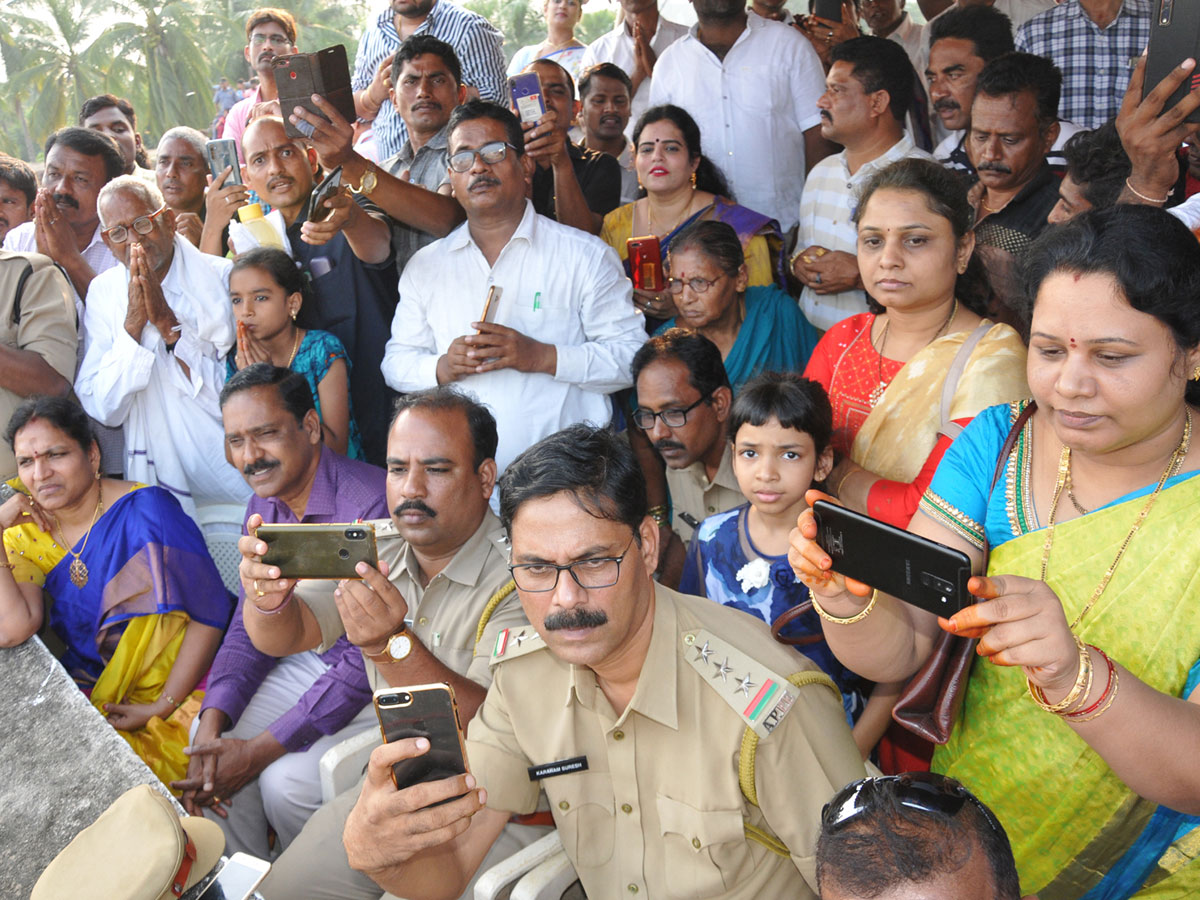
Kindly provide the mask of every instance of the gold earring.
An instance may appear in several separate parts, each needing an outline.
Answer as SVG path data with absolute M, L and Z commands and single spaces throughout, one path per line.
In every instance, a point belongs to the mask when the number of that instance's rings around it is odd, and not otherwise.
M 298 310 L 292 310 L 290 314 L 292 321 L 296 320 L 298 314 Z
M 101 479 L 101 473 L 98 469 L 95 473 L 95 480 L 100 481 Z
M 693 189 L 696 189 L 697 179 L 696 173 L 694 170 L 691 174 L 690 182 Z
M 1193 369 L 1191 376 L 1191 380 L 1196 381 L 1200 381 L 1200 364 Z

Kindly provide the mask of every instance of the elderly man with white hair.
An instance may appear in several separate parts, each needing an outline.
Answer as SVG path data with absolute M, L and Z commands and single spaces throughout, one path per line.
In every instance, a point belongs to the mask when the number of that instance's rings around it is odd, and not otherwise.
M 204 217 L 208 169 L 205 146 L 206 138 L 202 132 L 187 126 L 176 126 L 163 134 L 155 151 L 155 170 L 156 183 L 168 206 L 175 212 L 176 230 L 195 246 L 199 246 Z
M 226 462 L 218 395 L 224 381 L 224 357 L 234 342 L 235 331 L 228 291 L 230 260 L 203 254 L 175 231 L 175 215 L 157 190 L 134 177 L 122 176 L 105 185 L 96 201 L 104 241 L 122 264 L 97 276 L 90 285 L 85 306 L 85 350 L 75 387 L 85 410 L 102 424 L 125 427 L 124 477 L 161 487 L 172 493 L 192 516 L 197 505 L 208 503 L 245 503 L 250 493 L 241 475 Z

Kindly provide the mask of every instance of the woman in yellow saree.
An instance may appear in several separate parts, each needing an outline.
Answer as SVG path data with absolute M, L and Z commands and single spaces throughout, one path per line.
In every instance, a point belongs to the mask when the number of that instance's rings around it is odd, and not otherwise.
M 83 410 L 73 400 L 35 396 L 18 407 L 5 431 L 26 493 L 18 493 L 0 507 L 6 557 L 0 572 L 0 647 L 17 645 L 37 632 L 45 618 L 66 647 L 63 665 L 106 718 L 166 784 L 186 773 L 188 728 L 204 694 L 198 688 L 215 654 L 233 605 L 197 528 L 170 494 L 163 490 L 99 477 L 99 454 Z M 43 591 L 53 601 L 46 609 Z
M 842 663 L 870 678 L 907 678 L 926 660 L 938 628 L 980 639 L 964 706 L 948 743 L 934 754 L 933 769 L 958 778 L 992 807 L 1011 837 L 1024 891 L 1046 900 L 1200 897 L 1200 772 L 1192 753 L 1200 743 L 1200 548 L 1195 529 L 1200 511 L 1200 449 L 1193 437 L 1200 383 L 1200 245 L 1178 221 L 1156 209 L 1124 206 L 1090 213 L 1041 237 L 1026 260 L 1026 291 L 1034 300 L 1028 375 L 1036 406 L 1023 424 L 1027 403 L 994 407 L 977 416 L 945 456 L 909 530 L 964 550 L 981 571 L 985 536 L 991 548 L 986 577 L 970 582 L 979 603 L 944 621 L 829 572 L 829 557 L 815 544 L 811 513 L 804 513 L 793 541 L 793 564 L 813 584 L 826 615 L 826 637 Z M 1017 436 L 1007 460 L 999 457 L 1010 431 Z M 989 488 L 998 463 L 1003 466 L 994 490 Z

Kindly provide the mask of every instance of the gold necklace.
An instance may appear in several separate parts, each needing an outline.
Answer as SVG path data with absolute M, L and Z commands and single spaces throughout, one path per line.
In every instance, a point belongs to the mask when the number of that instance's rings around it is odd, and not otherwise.
M 682 222 L 686 217 L 694 201 L 696 190 L 693 185 L 688 201 L 672 226 L 662 232 L 663 236 L 672 233 Z M 651 233 L 657 236 L 659 233 L 655 226 L 655 219 L 653 205 L 649 197 L 647 197 L 647 212 L 649 229 Z
M 1147 502 L 1139 513 L 1114 559 L 1082 610 L 1069 627 L 1074 630 L 1093 607 L 1109 584 L 1128 546 L 1148 516 L 1158 496 L 1169 478 L 1178 473 L 1189 450 L 1192 425 L 1190 410 L 1185 413 L 1185 424 L 1181 438 Z M 1055 487 L 1052 499 L 1041 568 L 1041 581 L 1046 582 L 1051 551 L 1053 544 L 1056 512 L 1061 495 L 1070 483 L 1071 449 L 1064 445 L 1060 458 Z
M 300 329 L 297 327 L 293 347 L 287 363 L 284 368 L 290 369 L 297 353 L 300 340 Z
M 882 333 L 878 353 L 878 382 L 868 396 L 868 403 L 872 409 L 877 405 L 892 380 L 885 383 L 883 379 L 883 369 L 882 365 L 884 356 L 883 352 L 891 322 L 890 317 L 886 322 Z M 940 328 L 930 340 L 926 346 L 937 340 L 948 327 L 957 313 L 958 305 L 958 300 L 955 298 L 949 315 Z
M 997 213 L 1007 207 L 1012 200 L 1011 198 L 999 207 L 995 208 L 989 206 L 983 198 L 986 194 L 986 191 L 980 195 L 980 203 L 983 209 L 993 214 Z
M 91 523 L 85 533 L 80 551 L 76 552 L 66 542 L 65 535 L 56 516 L 53 517 L 63 548 L 74 557 L 69 567 L 69 576 L 72 583 L 78 588 L 82 588 L 87 585 L 89 572 L 85 563 L 80 558 L 85 549 L 92 530 L 102 510 L 102 488 L 100 486 L 97 506 Z

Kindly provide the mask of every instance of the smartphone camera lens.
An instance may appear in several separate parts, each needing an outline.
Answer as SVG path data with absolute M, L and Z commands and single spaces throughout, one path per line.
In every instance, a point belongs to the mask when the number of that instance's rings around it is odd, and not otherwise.
M 390 707 L 399 705 L 399 698 L 395 695 L 382 695 L 379 699 L 379 705 L 382 707 Z
M 339 548 L 338 553 L 339 557 L 343 560 L 347 560 L 350 555 L 349 551 L 345 548 Z
M 364 540 L 366 537 L 366 531 L 360 528 L 349 528 L 344 532 L 345 536 L 349 540 Z

